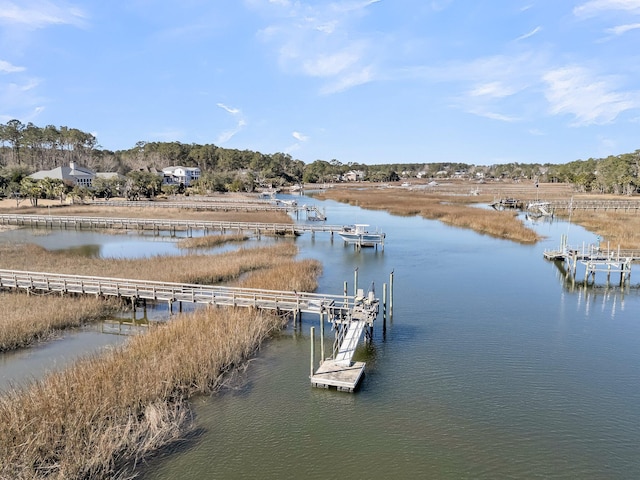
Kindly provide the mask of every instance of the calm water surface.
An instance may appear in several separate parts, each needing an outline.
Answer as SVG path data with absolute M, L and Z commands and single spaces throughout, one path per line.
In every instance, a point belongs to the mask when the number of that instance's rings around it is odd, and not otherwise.
M 397 217 L 324 201 L 329 224 L 368 223 L 388 233 L 384 251 L 369 249 L 358 252 L 325 234 L 297 238 L 302 257 L 318 258 L 325 266 L 318 291 L 341 294 L 344 280 L 352 287 L 356 266 L 362 288 L 374 281 L 378 295 L 394 269 L 394 316 L 384 335 L 379 320 L 372 345 L 358 350 L 357 359 L 367 361 L 366 377 L 355 395 L 309 387 L 309 330 L 319 319 L 305 316 L 301 329 L 290 327 L 263 347 L 237 385 L 215 396 L 195 399 L 197 433 L 148 462 L 141 479 L 279 478 L 464 478 L 481 479 L 512 478 L 603 479 L 640 477 L 640 356 L 638 352 L 640 299 L 635 290 L 567 288 L 556 265 L 541 258 L 544 249 L 558 246 L 561 234 L 569 234 L 570 243 L 595 242 L 595 235 L 563 222 L 543 223 L 534 227 L 549 238 L 534 246 L 522 246 L 414 217 Z

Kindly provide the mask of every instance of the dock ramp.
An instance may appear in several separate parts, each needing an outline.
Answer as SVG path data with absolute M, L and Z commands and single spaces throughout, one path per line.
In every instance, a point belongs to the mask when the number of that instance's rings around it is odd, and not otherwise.
M 349 325 L 345 335 L 339 347 L 338 352 L 333 361 L 338 365 L 342 365 L 346 366 L 350 365 L 357 346 L 366 326 L 366 321 L 354 320 Z

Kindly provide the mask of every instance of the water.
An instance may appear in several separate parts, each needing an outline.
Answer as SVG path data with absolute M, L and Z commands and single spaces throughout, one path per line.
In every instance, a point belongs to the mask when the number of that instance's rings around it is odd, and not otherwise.
M 568 233 L 571 244 L 596 241 L 595 235 L 563 222 L 538 224 L 535 228 L 548 237 L 536 246 L 523 246 L 414 217 L 398 217 L 331 202 L 323 202 L 331 224 L 368 223 L 388 233 L 384 250 L 356 250 L 325 234 L 299 236 L 300 257 L 318 258 L 324 265 L 319 292 L 341 293 L 344 280 L 352 290 L 356 266 L 360 286 L 366 289 L 374 281 L 378 296 L 394 270 L 394 316 L 384 335 L 378 320 L 372 345 L 358 350 L 356 360 L 367 361 L 366 376 L 355 395 L 309 387 L 309 328 L 319 320 L 305 315 L 301 329 L 290 327 L 264 346 L 237 384 L 217 395 L 194 399 L 197 432 L 149 460 L 140 477 L 150 479 L 273 478 L 474 478 L 546 478 L 569 479 L 637 478 L 640 474 L 640 355 L 638 351 L 640 298 L 635 290 L 620 292 L 613 289 L 584 290 L 568 288 L 555 265 L 542 259 L 542 250 L 559 246 L 560 235 Z

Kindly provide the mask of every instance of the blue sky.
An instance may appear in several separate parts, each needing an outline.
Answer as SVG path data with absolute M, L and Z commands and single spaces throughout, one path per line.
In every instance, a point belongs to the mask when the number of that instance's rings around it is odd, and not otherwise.
M 640 0 L 313 0 L 129 0 L 125 2 L 97 0 L 0 0 L 0 123 L 16 118 L 26 124 L 68 126 L 95 134 L 102 149 L 129 149 L 139 141 L 180 141 L 271 153 L 284 152 L 307 163 L 320 159 L 371 164 L 461 162 L 483 165 L 511 162 L 559 163 L 631 152 L 640 147 Z

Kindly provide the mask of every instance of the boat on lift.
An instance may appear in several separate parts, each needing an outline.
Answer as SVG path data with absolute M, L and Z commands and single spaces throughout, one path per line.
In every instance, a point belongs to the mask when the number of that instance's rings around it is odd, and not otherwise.
M 369 224 L 354 224 L 341 227 L 343 228 L 337 233 L 346 243 L 353 243 L 359 246 L 374 246 L 378 244 L 384 244 L 385 233 L 376 231 L 368 231 Z

